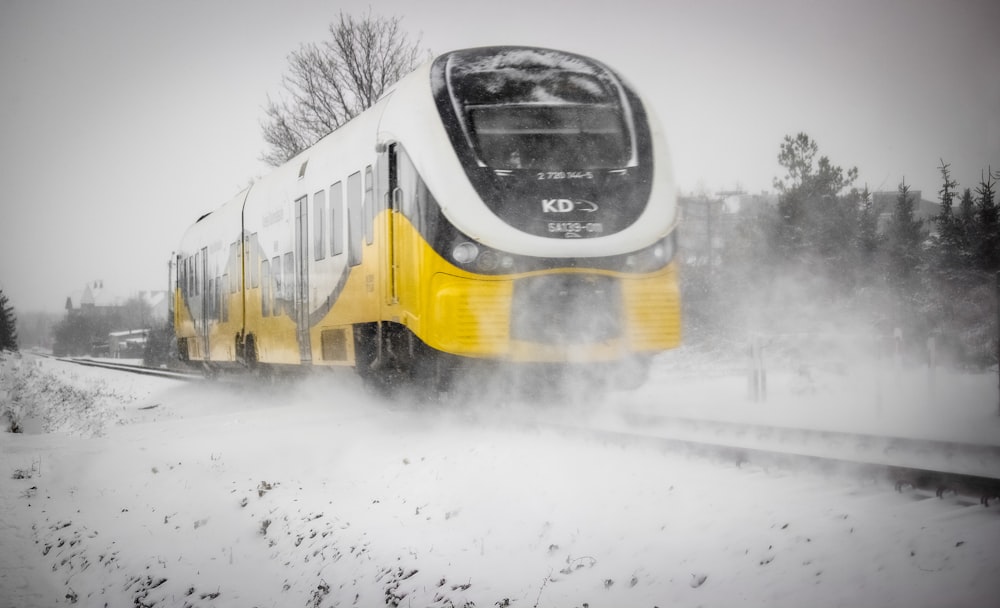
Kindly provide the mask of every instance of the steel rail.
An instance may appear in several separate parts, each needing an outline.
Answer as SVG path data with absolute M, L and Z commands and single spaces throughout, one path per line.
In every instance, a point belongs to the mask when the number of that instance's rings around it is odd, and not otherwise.
M 159 368 L 153 368 L 139 365 L 118 363 L 91 359 L 70 357 L 55 357 L 56 360 L 86 366 L 95 367 L 144 375 L 187 381 L 196 381 L 203 380 L 204 376 L 197 373 L 176 371 Z

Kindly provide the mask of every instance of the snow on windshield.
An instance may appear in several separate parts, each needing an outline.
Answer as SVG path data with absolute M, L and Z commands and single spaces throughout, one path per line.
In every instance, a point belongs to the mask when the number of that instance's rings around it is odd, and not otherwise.
M 509 103 L 613 103 L 617 101 L 617 84 L 608 72 L 581 58 L 554 51 L 535 49 L 511 49 L 489 54 L 468 56 L 464 54 L 454 54 L 449 61 L 447 77 L 453 97 L 459 106 L 498 102 Z

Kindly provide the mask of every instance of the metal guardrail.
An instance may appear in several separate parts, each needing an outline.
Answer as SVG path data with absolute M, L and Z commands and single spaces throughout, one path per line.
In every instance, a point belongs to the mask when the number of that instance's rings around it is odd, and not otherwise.
M 1000 478 L 986 475 L 969 474 L 896 464 L 873 462 L 807 453 L 791 450 L 787 451 L 728 444 L 723 440 L 673 437 L 659 434 L 647 427 L 641 432 L 624 429 L 600 429 L 574 426 L 562 423 L 542 423 L 561 430 L 597 435 L 604 439 L 631 443 L 638 442 L 706 457 L 731 461 L 738 465 L 751 464 L 766 467 L 806 468 L 822 472 L 848 474 L 889 483 L 899 493 L 908 488 L 932 492 L 940 498 L 948 493 L 969 498 L 987 507 L 994 502 L 1000 502 Z M 1000 446 L 985 446 L 938 441 L 814 431 L 819 435 L 838 435 L 842 439 L 882 442 L 886 445 L 908 445 L 909 449 L 940 449 L 986 453 L 993 455 L 1000 454 Z M 776 432 L 813 433 L 805 430 L 776 428 L 750 425 L 751 429 Z M 749 425 L 732 424 L 733 427 L 745 428 Z

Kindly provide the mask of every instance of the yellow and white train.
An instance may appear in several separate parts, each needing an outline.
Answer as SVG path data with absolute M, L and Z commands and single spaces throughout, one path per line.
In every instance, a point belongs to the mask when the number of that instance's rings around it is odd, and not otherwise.
M 264 369 L 309 366 L 353 366 L 368 383 L 383 387 L 405 381 L 445 389 L 462 370 L 473 368 L 539 370 L 579 369 L 626 385 L 643 379 L 651 356 L 680 343 L 680 305 L 674 237 L 678 216 L 668 153 L 661 128 L 639 94 L 608 66 L 581 55 L 533 47 L 489 47 L 446 52 L 402 79 L 372 107 L 258 181 L 187 229 L 176 255 L 175 328 L 181 360 L 210 369 L 237 366 Z

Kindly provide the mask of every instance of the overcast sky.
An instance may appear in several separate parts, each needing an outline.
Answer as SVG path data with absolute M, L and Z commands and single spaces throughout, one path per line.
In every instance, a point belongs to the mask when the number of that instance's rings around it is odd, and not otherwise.
M 509 0 L 494 3 L 463 0 L 312 1 L 88 1 L 0 0 L 0 286 L 18 311 L 61 310 L 66 297 L 96 278 L 124 297 L 140 290 L 167 288 L 167 261 L 186 227 L 268 169 L 258 160 L 263 149 L 259 125 L 267 93 L 277 94 L 289 53 L 305 41 L 321 41 L 339 11 L 401 16 L 403 27 L 434 52 L 493 44 L 529 44 L 578 52 L 606 61 L 646 94 L 666 127 L 679 188 L 684 192 L 726 189 L 765 190 L 783 173 L 775 160 L 783 136 L 803 131 L 811 135 L 834 164 L 859 167 L 859 184 L 892 191 L 903 178 L 929 200 L 937 200 L 939 158 L 949 162 L 962 187 L 974 186 L 987 164 L 1000 169 L 1000 2 L 895 0 L 835 2 L 780 1 L 684 2 L 657 0 L 582 1 L 574 3 Z

